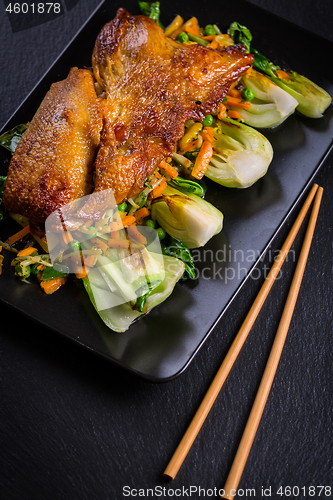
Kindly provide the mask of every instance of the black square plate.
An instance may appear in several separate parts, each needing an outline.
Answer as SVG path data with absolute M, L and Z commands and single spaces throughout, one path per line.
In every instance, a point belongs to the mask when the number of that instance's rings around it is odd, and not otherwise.
M 107 329 L 93 308 L 84 290 L 69 282 L 52 296 L 45 295 L 37 284 L 27 285 L 15 280 L 7 255 L 1 280 L 0 297 L 2 301 L 47 327 L 119 365 L 151 381 L 170 381 L 184 370 L 207 338 L 217 321 L 223 321 L 223 314 L 256 262 L 263 254 L 290 212 L 294 209 L 309 186 L 316 171 L 324 164 L 332 145 L 333 132 L 332 105 L 323 118 L 316 120 L 294 115 L 276 129 L 264 132 L 274 148 L 274 158 L 267 174 L 253 186 L 245 190 L 227 189 L 208 181 L 207 198 L 225 214 L 224 230 L 202 249 L 194 251 L 199 280 L 179 282 L 171 297 L 121 335 Z M 333 53 L 333 44 L 243 1 L 221 3 L 213 7 L 214 17 L 204 3 L 193 1 L 185 5 L 175 2 L 162 5 L 162 20 L 166 25 L 178 13 L 187 19 L 195 14 L 201 25 L 217 23 L 223 31 L 235 20 L 249 27 L 253 35 L 253 45 L 272 59 L 309 77 L 333 95 L 333 82 L 332 65 L 327 64 L 327 54 Z M 102 5 L 89 20 L 5 126 L 4 131 L 31 119 L 51 84 L 66 77 L 71 66 L 89 67 L 95 39 L 103 25 L 115 16 L 118 7 L 123 6 L 133 14 L 139 13 L 136 2 L 124 0 Z M 2 229 L 2 237 L 10 236 L 12 229 L 8 222 Z

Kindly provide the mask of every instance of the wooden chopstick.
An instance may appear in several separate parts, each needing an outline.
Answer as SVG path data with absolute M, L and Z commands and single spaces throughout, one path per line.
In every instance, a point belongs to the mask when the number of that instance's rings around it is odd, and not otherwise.
M 253 325 L 255 320 L 261 309 L 285 259 L 316 193 L 318 185 L 314 184 L 307 197 L 288 235 L 263 284 L 244 321 L 231 346 L 222 364 L 214 378 L 192 421 L 189 426 L 164 472 L 165 476 L 174 479 L 204 422 L 232 367 Z
M 292 282 L 276 335 L 266 367 L 247 423 L 230 471 L 224 488 L 225 494 L 221 498 L 234 498 L 234 493 L 237 489 L 242 474 L 257 430 L 259 425 L 264 408 L 271 388 L 282 351 L 296 302 L 305 268 L 310 247 L 317 219 L 323 191 L 323 188 L 319 187 L 315 200 L 308 226 Z

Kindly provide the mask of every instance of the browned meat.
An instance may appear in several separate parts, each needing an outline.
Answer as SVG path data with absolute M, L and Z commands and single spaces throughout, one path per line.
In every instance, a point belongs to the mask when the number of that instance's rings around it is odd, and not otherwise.
M 18 145 L 9 167 L 8 178 L 3 198 L 4 205 L 10 210 L 28 217 L 32 225 L 41 228 L 46 218 L 57 208 L 91 192 L 92 188 L 92 168 L 100 138 L 103 121 L 98 98 L 95 92 L 93 75 L 89 70 L 72 68 L 67 78 L 52 85 Z
M 129 198 L 142 190 L 144 181 L 160 162 L 164 158 L 172 153 L 178 139 L 183 135 L 185 121 L 190 119 L 202 120 L 205 115 L 215 111 L 232 83 L 252 65 L 253 55 L 244 53 L 241 48 L 233 47 L 223 50 L 214 51 L 199 45 L 184 45 L 167 38 L 156 22 L 144 16 L 132 16 L 123 9 L 119 9 L 116 17 L 103 28 L 97 39 L 93 54 L 93 69 L 97 81 L 106 92 L 110 108 L 104 119 L 104 126 L 96 166 L 95 191 L 113 188 L 117 203 Z

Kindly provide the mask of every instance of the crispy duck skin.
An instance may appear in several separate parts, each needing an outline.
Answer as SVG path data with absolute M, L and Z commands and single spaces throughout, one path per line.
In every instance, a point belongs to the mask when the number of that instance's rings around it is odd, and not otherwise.
M 43 222 L 53 211 L 67 203 L 90 193 L 92 189 L 92 169 L 98 147 L 103 121 L 100 102 L 96 95 L 93 74 L 90 70 L 72 68 L 67 78 L 52 85 L 41 104 L 19 143 L 9 166 L 8 177 L 3 198 L 4 205 L 11 211 L 27 216 L 36 233 L 43 233 Z
M 244 52 L 242 47 L 232 47 L 222 50 L 214 50 L 198 45 L 187 45 L 178 43 L 165 36 L 163 30 L 152 20 L 144 16 L 131 16 L 126 10 L 121 8 L 114 19 L 103 27 L 96 41 L 93 54 L 93 69 L 96 80 L 106 93 L 109 110 L 105 114 L 100 146 L 96 161 L 95 184 L 95 191 L 112 188 L 118 204 L 140 192 L 145 180 L 165 157 L 172 155 L 177 142 L 183 134 L 185 121 L 190 119 L 202 121 L 205 115 L 215 112 L 232 83 L 252 65 L 253 56 Z

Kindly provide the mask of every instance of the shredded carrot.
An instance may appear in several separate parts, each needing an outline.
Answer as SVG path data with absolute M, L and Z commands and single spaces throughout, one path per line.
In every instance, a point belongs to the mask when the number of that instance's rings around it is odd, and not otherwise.
M 97 260 L 97 256 L 95 255 L 90 255 L 84 258 L 84 264 L 89 267 L 94 267 L 94 264 L 95 266 Z
M 82 279 L 87 276 L 88 272 L 88 268 L 84 266 L 82 267 L 82 271 L 76 272 L 75 275 L 78 279 Z
M 135 212 L 135 216 L 136 220 L 138 223 L 142 221 L 146 216 L 147 218 L 150 214 L 149 210 L 145 207 L 144 207 Z
M 204 40 L 211 41 L 215 40 L 216 35 L 209 35 L 207 36 L 202 36 L 202 37 Z
M 157 171 L 159 170 L 155 170 L 153 179 L 155 180 L 157 179 L 161 179 L 162 175 Z
M 62 233 L 63 239 L 65 243 L 65 244 L 69 244 L 72 240 L 73 242 L 73 238 L 70 232 L 66 230 Z
M 0 255 L 0 276 L 2 272 L 2 268 L 4 257 L 3 255 Z
M 226 108 L 224 104 L 222 103 L 221 102 L 219 108 L 218 119 L 222 120 L 221 119 L 225 116 L 226 110 Z
M 123 227 L 127 227 L 128 226 L 136 223 L 136 218 L 134 216 L 130 216 L 128 215 L 122 219 L 122 223 Z
M 211 139 L 215 140 L 214 131 L 213 133 L 213 129 L 212 127 L 208 127 L 208 126 L 204 128 L 205 132 L 206 130 L 208 134 L 211 138 Z
M 245 74 L 250 75 L 252 71 L 252 68 L 254 67 L 250 66 L 251 67 L 246 70 Z
M 169 176 L 173 179 L 175 179 L 178 175 L 178 171 L 168 163 L 164 160 L 160 163 L 159 168 L 161 168 L 166 172 L 167 172 Z
M 237 89 L 233 88 L 234 89 L 229 90 L 228 95 L 232 96 L 233 97 L 241 99 L 241 91 Z
M 224 103 L 227 108 L 230 107 L 234 107 L 244 109 L 249 109 L 251 108 L 251 104 L 249 101 L 239 102 L 238 103 L 238 98 L 232 98 L 228 96 L 227 95 L 228 100 Z M 234 99 L 237 99 L 237 101 L 234 101 Z
M 28 256 L 35 252 L 39 252 L 38 251 L 36 248 L 32 247 L 28 247 L 22 250 L 17 253 L 17 257 L 26 256 Z
M 242 109 L 250 109 L 251 107 L 251 102 L 247 101 L 243 101 L 245 102 L 237 103 L 233 103 L 229 105 L 232 107 L 236 107 Z M 226 107 L 228 107 L 228 102 L 226 102 Z
M 215 50 L 219 46 L 218 42 L 214 39 L 208 46 L 210 48 Z
M 28 234 L 29 234 L 30 230 L 30 226 L 28 225 L 13 235 L 5 241 L 6 244 L 11 245 L 19 240 Z
M 236 111 L 232 110 L 228 110 L 228 117 L 235 119 L 239 119 L 242 120 L 242 116 Z
M 206 140 L 211 141 L 211 138 L 209 134 L 206 129 L 203 129 L 200 135 L 202 136 L 203 140 Z
M 100 249 L 104 252 L 108 249 L 108 245 L 100 239 L 96 237 L 95 237 L 90 240 L 93 244 L 96 247 Z
M 57 278 L 40 282 L 40 287 L 44 290 L 46 294 L 51 294 L 53 293 L 61 287 L 66 281 L 66 277 L 60 277 L 62 278 Z
M 120 237 L 120 231 L 112 231 L 111 234 L 111 238 L 114 239 L 118 239 L 119 241 Z
M 167 187 L 167 183 L 164 178 L 158 186 L 153 189 L 152 193 L 154 198 L 159 197 Z
M 213 150 L 212 145 L 210 141 L 204 141 L 202 146 L 197 156 L 192 172 L 192 176 L 198 179 L 200 179 L 204 176 L 205 172 L 207 169 L 211 158 L 213 154 Z
M 284 71 L 282 70 L 278 70 L 277 69 L 276 74 L 279 77 L 277 78 L 284 79 L 290 79 L 288 74 Z
M 131 226 L 128 228 L 128 232 L 130 236 L 134 238 L 138 241 L 143 244 L 147 244 L 147 240 L 145 236 L 140 233 L 136 226 Z
M 136 218 L 133 216 L 124 216 L 121 221 L 115 221 L 110 223 L 110 232 L 122 230 L 123 228 L 136 223 Z
M 198 25 L 194 25 L 192 26 L 185 26 L 185 30 L 184 31 L 188 33 L 192 34 L 201 38 L 201 34 Z
M 129 243 L 127 239 L 123 239 L 111 238 L 108 241 L 108 245 L 109 247 L 118 248 L 127 248 L 129 247 Z M 131 229 L 135 227 L 136 226 L 130 226 Z
M 211 143 L 215 143 L 216 141 L 216 139 L 214 135 L 212 127 L 206 127 L 202 130 L 201 135 L 204 141 L 207 140 L 211 142 Z
M 234 104 L 235 103 L 239 103 L 241 102 L 241 98 L 235 97 L 234 97 L 227 95 L 226 97 L 227 101 L 225 101 L 225 103 L 229 102 Z
M 110 230 L 111 232 L 115 232 L 120 230 L 123 229 L 124 225 L 123 227 L 122 220 L 126 219 L 125 218 L 125 217 L 120 221 L 115 221 L 110 223 Z

